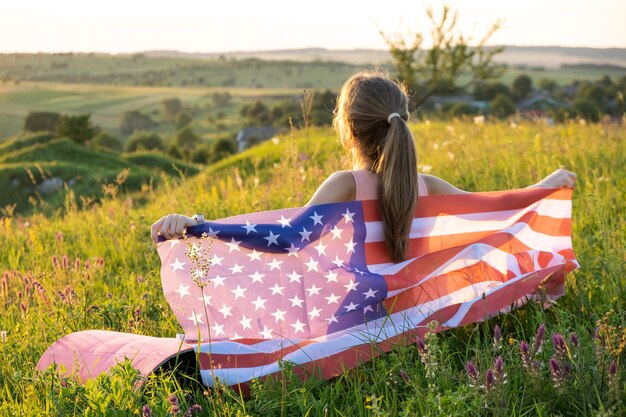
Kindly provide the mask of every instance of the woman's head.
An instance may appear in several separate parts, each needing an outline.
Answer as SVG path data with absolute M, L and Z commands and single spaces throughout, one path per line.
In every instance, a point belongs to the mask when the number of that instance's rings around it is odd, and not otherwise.
M 337 102 L 333 123 L 340 136 L 343 146 L 353 154 L 353 166 L 371 170 L 379 175 L 378 201 L 384 227 L 385 243 L 392 258 L 397 262 L 405 259 L 408 248 L 408 237 L 418 195 L 417 172 L 417 155 L 412 135 L 408 127 L 408 97 L 403 86 L 378 73 L 362 73 L 354 75 L 347 80 L 341 90 Z M 396 112 L 400 117 L 389 117 Z

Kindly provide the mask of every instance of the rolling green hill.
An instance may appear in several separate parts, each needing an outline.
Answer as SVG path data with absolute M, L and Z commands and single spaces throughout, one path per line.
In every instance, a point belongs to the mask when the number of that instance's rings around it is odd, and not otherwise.
M 94 150 L 78 144 L 66 138 L 56 138 L 46 133 L 41 133 L 17 137 L 0 143 L 0 187 L 3 191 L 0 195 L 0 206 L 12 211 L 25 212 L 37 206 L 47 211 L 54 210 L 67 203 L 66 198 L 71 191 L 78 201 L 82 197 L 94 201 L 104 196 L 103 185 L 119 183 L 124 176 L 124 183 L 118 184 L 120 193 L 140 190 L 144 185 L 155 184 L 161 181 L 161 176 L 196 175 L 200 170 L 196 167 L 162 155 L 145 152 L 121 155 L 101 150 Z M 121 174 L 128 168 L 128 174 Z

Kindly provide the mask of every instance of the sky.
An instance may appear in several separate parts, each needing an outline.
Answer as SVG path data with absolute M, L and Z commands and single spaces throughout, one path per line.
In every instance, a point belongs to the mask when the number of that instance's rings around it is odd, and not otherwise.
M 0 52 L 104 52 L 119 53 L 152 50 L 176 50 L 188 52 L 217 52 L 266 50 L 317 47 L 332 49 L 372 48 L 385 50 L 385 44 L 379 32 L 429 32 L 425 11 L 430 4 L 439 12 L 443 2 L 431 0 L 289 0 L 228 0 L 224 1 L 204 0 L 118 0 L 96 1 L 74 0 L 0 0 Z M 491 37 L 489 45 L 505 45 L 603 47 L 626 47 L 626 0 L 448 0 L 448 4 L 459 12 L 459 29 L 465 34 L 480 38 L 497 19 L 502 19 L 502 28 Z

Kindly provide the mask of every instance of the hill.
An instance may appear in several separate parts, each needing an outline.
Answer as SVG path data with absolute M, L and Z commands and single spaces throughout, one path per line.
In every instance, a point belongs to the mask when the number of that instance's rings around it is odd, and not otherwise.
M 137 153 L 122 155 L 98 149 L 91 149 L 65 138 L 56 138 L 46 133 L 38 133 L 14 138 L 0 143 L 0 188 L 5 191 L 0 194 L 0 206 L 11 212 L 22 213 L 38 207 L 47 212 L 53 211 L 65 205 L 82 201 L 82 205 L 89 205 L 106 195 L 113 193 L 112 188 L 105 188 L 106 184 L 115 184 L 120 188 L 114 193 L 136 191 L 160 182 L 163 176 L 195 175 L 199 171 L 197 167 L 158 154 L 148 153 Z M 76 201 L 67 201 L 70 193 Z

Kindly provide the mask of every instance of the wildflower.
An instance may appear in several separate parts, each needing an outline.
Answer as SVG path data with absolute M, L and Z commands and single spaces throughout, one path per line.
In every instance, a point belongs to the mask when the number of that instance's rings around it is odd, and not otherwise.
M 9 272 L 5 271 L 2 278 L 2 291 L 4 294 L 8 294 L 8 273 Z
M 3 330 L 1 331 L 0 332 L 0 342 L 5 343 L 6 343 L 7 339 L 7 332 Z
M 533 349 L 533 354 L 537 354 L 541 352 L 543 348 L 545 332 L 545 325 L 542 323 L 539 327 L 534 338 Z
M 613 359 L 610 364 L 609 367 L 609 387 L 611 387 L 615 385 L 616 384 L 618 379 L 617 374 L 617 365 L 615 359 Z
M 506 374 L 504 371 L 504 364 L 503 360 L 501 356 L 499 356 L 495 359 L 494 364 L 494 375 L 496 380 L 501 383 L 504 383 L 506 378 Z
M 91 268 L 91 264 L 89 260 L 87 260 L 84 265 L 84 269 L 87 270 L 89 270 Z
M 62 245 L 63 241 L 63 233 L 59 231 L 56 236 L 57 241 L 59 245 Z
M 404 382 L 408 384 L 410 380 L 409 376 L 406 371 L 402 370 L 400 370 L 399 373 L 399 375 Z
M 477 369 L 471 361 L 467 361 L 466 364 L 466 371 L 471 381 L 471 386 L 478 386 L 479 373 Z
M 500 327 L 496 324 L 494 328 L 493 335 L 493 342 L 494 346 L 496 349 L 500 349 L 502 345 L 501 344 L 502 336 Z
M 559 333 L 554 333 L 552 336 L 552 342 L 554 349 L 554 350 L 558 357 L 562 358 L 566 356 L 567 352 L 567 349 L 564 337 Z
M 574 347 L 578 347 L 579 343 L 578 337 L 577 336 L 575 332 L 571 332 L 573 333 L 570 333 L 570 342 Z
M 520 344 L 520 354 L 524 368 L 529 371 L 533 370 L 533 365 L 531 352 L 529 344 L 525 341 L 521 341 Z
M 80 268 L 80 264 L 81 264 L 80 258 L 76 258 L 75 261 L 74 266 L 74 268 L 77 272 Z
M 174 416 L 178 415 L 180 411 L 178 399 L 176 395 L 175 394 L 171 394 L 168 398 L 168 402 L 170 403 L 171 407 L 171 411 Z
M 20 302 L 20 306 L 23 313 L 25 314 L 27 311 L 27 306 L 22 302 Z
M 432 166 L 430 165 L 418 165 L 418 169 L 420 172 L 427 173 L 431 172 L 432 168 Z
M 494 371 L 490 368 L 486 371 L 485 378 L 485 383 L 484 387 L 485 391 L 489 391 L 494 386 L 495 380 Z
M 52 264 L 54 269 L 57 269 L 59 267 L 59 263 L 58 259 L 56 255 L 53 255 L 52 258 Z
M 203 411 L 202 407 L 198 404 L 195 404 L 191 406 L 184 415 L 183 417 L 191 417 L 197 413 L 201 413 Z
M 62 267 L 62 269 L 66 270 L 68 269 L 69 259 L 66 254 L 62 258 L 62 263 L 61 261 Z
M 485 116 L 483 115 L 479 116 L 475 116 L 473 119 L 474 124 L 481 126 L 484 124 L 485 120 Z
M 571 372 L 571 365 L 568 363 L 563 363 L 562 365 L 554 355 L 549 361 L 550 372 L 555 387 L 561 387 L 564 381 L 565 381 L 565 377 Z
M 150 407 L 147 404 L 142 407 L 142 417 L 152 417 L 152 415 Z

